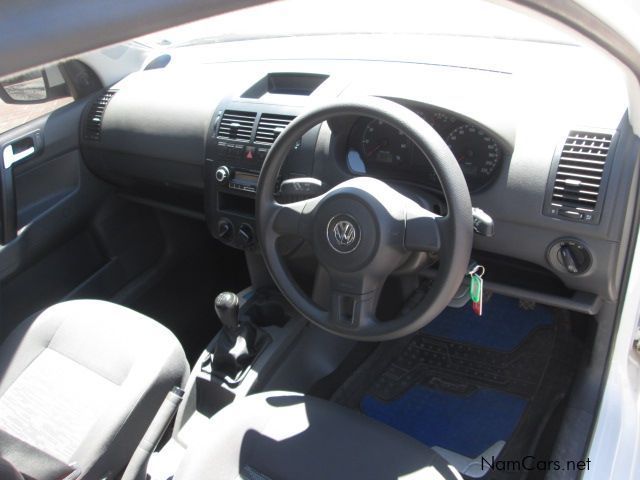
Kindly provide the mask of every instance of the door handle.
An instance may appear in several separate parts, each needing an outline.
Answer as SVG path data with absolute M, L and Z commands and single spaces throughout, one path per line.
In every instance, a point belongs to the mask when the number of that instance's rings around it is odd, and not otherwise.
M 24 137 L 14 141 L 4 147 L 2 153 L 4 168 L 9 169 L 14 164 L 35 155 L 40 150 L 41 136 L 39 130 Z
M 0 244 L 6 244 L 15 238 L 17 234 L 17 220 L 16 197 L 14 186 L 14 173 L 12 167 L 16 163 L 37 155 L 43 150 L 44 146 L 43 136 L 40 129 L 36 129 L 3 145 L 0 145 L 2 152 L 2 163 L 0 163 Z
M 35 153 L 35 146 L 33 145 L 22 150 L 18 152 L 15 152 L 12 144 L 6 146 L 3 151 L 3 160 L 5 169 L 8 169 L 12 165 L 17 162 L 21 160 L 25 159 Z

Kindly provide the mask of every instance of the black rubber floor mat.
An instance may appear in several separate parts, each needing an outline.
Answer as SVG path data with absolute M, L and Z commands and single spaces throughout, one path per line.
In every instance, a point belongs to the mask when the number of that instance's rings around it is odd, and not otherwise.
M 418 383 L 459 394 L 466 394 L 479 387 L 485 386 L 526 397 L 532 395 L 537 388 L 546 369 L 557 333 L 553 327 L 541 327 L 530 334 L 523 343 L 514 352 L 504 352 L 491 350 L 481 347 L 453 342 L 425 334 L 418 334 L 403 348 L 392 362 L 381 374 L 371 387 L 370 392 L 383 400 L 390 401 L 405 393 L 408 388 Z
M 580 344 L 571 336 L 569 318 L 560 311 L 548 311 L 552 321 L 544 325 L 536 325 L 516 348 L 506 351 L 419 332 L 408 338 L 381 344 L 369 358 L 334 394 L 333 401 L 371 414 L 367 407 L 372 402 L 383 408 L 387 403 L 392 410 L 395 402 L 394 416 L 373 416 L 409 434 L 416 431 L 412 423 L 421 421 L 415 412 L 407 412 L 408 418 L 397 420 L 398 404 L 409 411 L 414 405 L 405 396 L 415 396 L 415 387 L 421 387 L 426 392 L 436 392 L 442 403 L 442 393 L 450 396 L 452 403 L 480 392 L 501 392 L 518 398 L 525 407 L 515 416 L 515 426 L 498 458 L 505 460 L 516 460 L 534 452 L 537 439 L 555 408 L 567 394 L 576 370 L 581 352 Z M 488 472 L 483 479 L 503 478 L 504 472 Z M 468 432 L 460 432 L 461 436 L 477 434 L 478 425 L 469 425 Z M 429 432 L 428 438 L 438 437 L 437 432 Z M 511 472 L 504 478 L 520 478 Z M 434 423 L 446 429 L 446 423 Z M 413 435 L 426 443 L 425 438 Z M 443 438 L 449 433 L 443 430 Z

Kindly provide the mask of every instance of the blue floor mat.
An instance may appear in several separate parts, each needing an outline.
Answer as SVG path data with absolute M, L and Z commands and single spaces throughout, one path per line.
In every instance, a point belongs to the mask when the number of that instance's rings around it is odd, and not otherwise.
M 508 441 L 518 425 L 531 397 L 535 392 L 546 367 L 544 352 L 553 342 L 553 329 L 545 328 L 554 324 L 553 310 L 539 306 L 533 309 L 522 309 L 516 299 L 495 295 L 485 305 L 483 317 L 476 316 L 469 305 L 460 309 L 448 308 L 436 319 L 412 337 L 361 398 L 359 404 L 361 412 L 413 437 L 430 446 L 438 446 L 474 459 L 498 441 Z
M 526 310 L 520 307 L 518 300 L 500 295 L 493 295 L 490 300 L 484 304 L 484 312 L 482 316 L 477 316 L 473 313 L 470 303 L 462 308 L 448 308 L 428 325 L 422 331 L 427 334 L 459 342 L 467 343 L 502 351 L 510 351 L 516 348 L 535 328 L 553 323 L 552 311 L 548 308 L 543 306 L 537 306 L 532 310 Z
M 508 439 L 513 432 L 525 408 L 527 401 L 517 396 L 496 390 L 480 389 L 469 395 L 461 396 L 434 390 L 421 386 L 414 386 L 400 398 L 389 403 L 379 400 L 371 395 L 365 395 L 361 402 L 361 411 L 365 414 L 397 429 L 430 446 L 439 446 L 451 451 L 473 458 L 483 453 L 489 447 L 498 441 Z

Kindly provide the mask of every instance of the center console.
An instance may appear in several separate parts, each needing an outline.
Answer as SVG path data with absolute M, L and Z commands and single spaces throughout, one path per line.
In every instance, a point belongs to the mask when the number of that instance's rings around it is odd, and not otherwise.
M 187 445 L 214 414 L 237 399 L 259 390 L 271 377 L 274 370 L 279 366 L 291 345 L 298 336 L 306 324 L 292 309 L 286 300 L 276 290 L 268 288 L 260 289 L 248 288 L 237 295 L 226 292 L 219 294 L 214 303 L 216 313 L 222 324 L 222 328 L 203 351 L 193 368 L 185 389 L 184 399 L 178 410 L 174 428 L 174 439 L 183 445 Z
M 250 250 L 256 247 L 257 241 L 255 234 L 255 198 L 259 173 L 272 145 L 282 131 L 310 102 L 312 93 L 326 80 L 327 76 L 312 74 L 269 74 L 239 97 L 229 97 L 222 102 L 216 110 L 207 135 L 205 168 L 205 207 L 207 224 L 213 236 L 229 246 Z M 316 126 L 301 137 L 289 155 L 280 173 L 280 181 L 312 176 L 315 145 L 320 127 Z
M 207 440 L 210 421 L 221 409 L 254 393 L 283 390 L 298 392 L 308 392 L 338 368 L 355 346 L 354 341 L 339 337 L 312 326 L 296 312 L 287 300 L 273 287 L 250 287 L 238 293 L 222 292 L 213 302 L 212 322 L 217 316 L 223 327 L 206 347 L 193 365 L 177 410 L 170 436 L 165 436 L 160 448 L 150 456 L 145 478 L 149 480 L 166 480 L 175 474 L 187 450 Z
M 212 416 L 224 407 L 250 394 L 295 380 L 296 385 L 317 380 L 328 373 L 321 368 L 309 368 L 312 374 L 299 381 L 284 361 L 307 331 L 308 324 L 269 282 L 259 282 L 252 271 L 252 287 L 237 294 L 227 292 L 218 296 L 215 302 L 216 313 L 223 327 L 198 358 L 186 383 L 184 397 L 177 411 L 171 437 L 163 447 L 151 457 L 148 471 L 151 479 L 166 478 L 173 474 L 187 447 L 203 438 L 202 434 Z M 332 98 L 342 87 L 321 74 L 278 73 L 268 74 L 239 96 L 226 97 L 217 107 L 210 122 L 206 138 L 204 175 L 206 223 L 212 235 L 226 245 L 249 251 L 257 249 L 258 243 L 255 232 L 256 194 L 259 174 L 273 144 L 284 129 L 325 89 Z M 324 188 L 321 181 L 313 178 L 315 149 L 320 129 L 319 124 L 299 138 L 285 160 L 274 193 L 279 202 L 286 203 L 318 195 Z M 302 344 L 300 351 L 307 352 L 307 344 Z M 319 362 L 318 367 L 325 367 L 327 362 Z M 256 253 L 247 258 L 259 258 Z

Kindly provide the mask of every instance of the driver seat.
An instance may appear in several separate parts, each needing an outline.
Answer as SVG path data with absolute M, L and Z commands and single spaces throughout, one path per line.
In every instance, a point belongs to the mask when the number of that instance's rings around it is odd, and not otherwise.
M 356 479 L 379 480 L 401 479 L 406 480 L 461 480 L 460 474 L 433 450 L 402 433 L 357 412 L 329 402 L 300 394 L 284 392 L 268 392 L 250 396 L 223 409 L 212 418 L 200 441 L 191 444 L 173 480 L 325 480 Z

